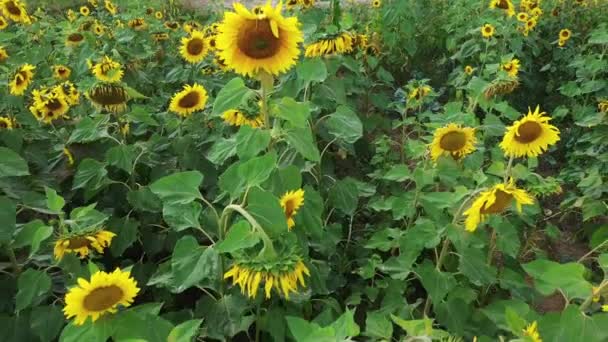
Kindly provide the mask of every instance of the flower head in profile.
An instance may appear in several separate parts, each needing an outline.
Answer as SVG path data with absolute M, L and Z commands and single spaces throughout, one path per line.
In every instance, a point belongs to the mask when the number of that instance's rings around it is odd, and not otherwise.
M 549 146 L 556 144 L 560 139 L 560 132 L 558 128 L 548 123 L 552 119 L 544 112 L 540 112 L 540 108 L 538 105 L 533 113 L 530 108 L 528 114 L 508 127 L 500 145 L 507 156 L 520 157 L 535 157 L 541 154 L 547 150 Z
M 94 86 L 86 93 L 86 97 L 88 98 L 93 106 L 99 110 L 105 110 L 114 113 L 120 113 L 125 111 L 127 107 L 127 103 L 131 98 L 128 93 L 126 88 L 119 83 L 102 83 Z
M 316 57 L 347 54 L 353 52 L 357 40 L 357 36 L 348 32 L 344 32 L 332 38 L 321 39 L 305 47 L 305 57 L 311 58 Z
M 542 340 L 538 331 L 538 326 L 536 321 L 534 321 L 534 322 L 527 326 L 523 331 L 523 335 L 524 337 L 528 337 L 531 341 L 532 342 L 542 342 Z
M 64 65 L 55 65 L 52 67 L 53 71 L 53 76 L 57 79 L 61 80 L 65 80 L 69 78 L 71 74 L 71 69 Z
M 294 218 L 300 208 L 304 203 L 304 195 L 305 193 L 303 189 L 299 189 L 297 190 L 288 192 L 283 195 L 280 200 L 280 204 L 285 214 L 287 221 L 288 228 L 291 230 L 295 225 L 295 221 Z
M 221 116 L 225 123 L 229 125 L 238 127 L 243 126 L 249 126 L 253 128 L 258 128 L 263 126 L 264 122 L 263 116 L 260 114 L 254 115 L 250 115 L 240 110 L 235 109 L 231 109 L 224 112 Z
M 110 246 L 112 240 L 116 235 L 115 233 L 105 230 L 97 230 L 99 231 L 89 233 L 66 236 L 59 239 L 55 242 L 54 253 L 55 259 L 60 260 L 68 253 L 76 253 L 81 259 L 88 257 L 92 251 L 102 254 L 104 253 L 104 249 Z M 65 155 L 69 157 L 71 153 Z M 73 160 L 73 155 L 71 159 Z
M 27 13 L 25 5 L 22 1 L 18 0 L 0 0 L 0 11 L 4 17 L 16 22 L 26 23 L 27 24 L 31 22 L 29 15 Z

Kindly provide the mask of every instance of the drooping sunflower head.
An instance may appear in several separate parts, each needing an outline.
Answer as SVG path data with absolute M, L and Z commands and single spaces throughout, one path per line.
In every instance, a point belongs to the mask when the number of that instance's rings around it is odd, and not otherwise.
M 280 204 L 284 211 L 286 217 L 288 228 L 291 230 L 295 226 L 295 222 L 294 218 L 297 213 L 299 209 L 304 203 L 304 189 L 299 189 L 297 190 L 288 192 L 283 195 L 280 200 Z
M 484 90 L 484 95 L 487 100 L 497 95 L 504 95 L 512 93 L 519 86 L 519 82 L 517 78 L 505 79 L 497 78 L 490 83 Z
M 430 86 L 426 85 L 420 85 L 422 86 L 417 86 L 412 88 L 411 90 L 408 94 L 408 100 L 413 101 L 421 101 L 427 97 L 432 92 L 432 88 Z
M 0 30 L 3 30 L 8 27 L 8 22 L 4 17 L 0 15 Z
M 489 24 L 486 24 L 481 27 L 481 32 L 483 37 L 486 38 L 490 38 L 494 35 L 495 29 L 493 25 Z
M 275 289 L 276 293 L 283 296 L 286 300 L 290 300 L 290 293 L 299 293 L 299 287 L 306 288 L 304 276 L 310 276 L 310 271 L 299 256 L 293 252 L 288 255 L 282 256 L 279 259 L 272 262 L 263 262 L 242 257 L 235 261 L 232 266 L 224 275 L 224 279 L 232 278 L 232 283 L 239 286 L 242 293 L 253 299 L 257 297 L 259 290 L 263 288 L 266 299 L 271 299 L 272 289 Z
M 100 317 L 109 313 L 115 313 L 119 306 L 127 307 L 131 305 L 135 297 L 140 290 L 137 286 L 137 282 L 130 276 L 130 272 L 121 271 L 118 267 L 114 272 L 108 273 L 101 271 L 94 273 L 89 281 L 82 278 L 78 278 L 78 285 L 70 288 L 65 297 L 65 306 L 63 311 L 67 319 L 74 317 L 74 325 L 82 325 L 90 317 L 94 323 Z
M 491 8 L 497 8 L 503 10 L 507 16 L 508 14 L 509 18 L 515 14 L 515 8 L 511 0 L 492 0 L 489 6 Z
M 116 15 L 118 11 L 118 9 L 116 5 L 110 0 L 104 0 L 104 6 L 107 11 L 112 15 Z
M 86 6 L 81 6 L 79 10 L 81 14 L 81 15 L 85 16 L 89 16 L 90 12 L 90 11 L 89 7 L 85 5 Z
M 137 31 L 145 30 L 147 27 L 147 23 L 146 23 L 144 18 L 134 18 L 136 19 L 129 20 L 128 25 L 131 28 Z
M 287 71 L 294 66 L 300 53 L 298 44 L 303 41 L 303 35 L 300 29 L 297 17 L 283 17 L 281 13 L 282 5 L 281 1 L 274 9 L 269 2 L 264 6 L 251 11 L 239 3 L 234 3 L 234 12 L 225 12 L 222 23 L 218 26 L 217 45 L 220 56 L 230 68 L 243 75 L 253 76 L 262 71 L 274 76 Z
M 30 64 L 25 64 L 20 66 L 14 74 L 9 83 L 10 89 L 10 94 L 19 96 L 23 95 L 25 91 L 33 81 L 34 71 L 36 67 Z
M 598 101 L 598 111 L 604 113 L 608 113 L 608 99 L 602 99 Z
M 120 113 L 125 111 L 127 107 L 127 102 L 131 99 L 126 89 L 121 85 L 117 83 L 105 83 L 103 84 L 99 84 L 90 89 L 86 94 L 86 96 L 97 109 L 115 113 Z
M 549 146 L 553 145 L 560 140 L 559 136 L 560 132 L 558 128 L 548 123 L 552 119 L 547 116 L 545 112 L 540 112 L 540 108 L 538 105 L 533 113 L 530 108 L 528 114 L 521 119 L 514 122 L 512 126 L 507 127 L 507 130 L 500 145 L 507 156 L 520 157 L 535 157 L 541 154 L 547 150 Z
M 185 85 L 183 90 L 175 94 L 170 101 L 169 110 L 183 117 L 187 117 L 197 111 L 204 109 L 208 98 L 207 93 L 204 87 L 195 83 L 194 85 Z
M 451 123 L 446 126 L 436 129 L 435 131 L 433 140 L 431 144 L 431 157 L 435 162 L 441 155 L 448 155 L 457 160 L 475 151 L 475 145 L 477 142 L 475 135 L 475 129 L 470 127 L 463 127 L 460 125 Z
M 92 65 L 91 70 L 95 77 L 99 80 L 105 82 L 112 83 L 119 82 L 122 78 L 124 74 L 121 64 L 113 60 L 109 56 L 104 56 L 101 61 Z
M 178 30 L 180 26 L 179 23 L 175 22 L 167 21 L 162 24 L 167 28 L 173 31 Z
M 519 59 L 515 58 L 514 58 L 509 61 L 501 65 L 501 70 L 505 71 L 511 78 L 517 78 L 520 68 L 521 67 Z
M 110 246 L 112 240 L 116 235 L 115 233 L 105 230 L 98 230 L 100 231 L 76 235 L 66 236 L 59 239 L 55 242 L 54 249 L 54 253 L 55 259 L 60 260 L 63 258 L 66 253 L 73 253 L 78 255 L 81 259 L 88 257 L 91 252 L 94 251 L 100 254 L 104 254 L 104 249 Z
M 9 55 L 5 48 L 2 46 L 0 46 L 0 62 L 4 62 L 7 58 L 8 60 Z
M 85 36 L 80 33 L 76 32 L 68 35 L 65 42 L 67 47 L 74 47 L 79 45 L 84 41 L 84 37 Z
M 71 74 L 71 69 L 64 65 L 55 65 L 52 67 L 53 71 L 53 76 L 58 79 L 60 80 L 64 80 L 69 78 Z
M 510 208 L 514 200 L 519 213 L 522 211 L 522 205 L 530 205 L 534 203 L 534 198 L 525 191 L 516 187 L 512 179 L 505 183 L 500 183 L 480 193 L 474 200 L 470 207 L 463 213 L 465 217 L 465 231 L 474 232 L 480 224 L 484 222 L 489 215 L 501 213 Z
M 465 65 L 464 72 L 468 75 L 472 75 L 475 69 L 472 66 L 468 65 L 466 67 Z
M 0 3 L 0 8 L 2 13 L 4 17 L 8 18 L 15 22 L 19 22 L 28 23 L 30 20 L 25 7 L 25 4 L 18 0 L 2 0 Z
M 345 32 L 339 34 L 332 38 L 323 39 L 311 44 L 306 47 L 305 52 L 305 57 L 315 57 L 332 55 L 337 54 L 345 54 L 353 52 L 356 42 L 357 36 L 349 32 Z
M 205 58 L 209 51 L 209 45 L 207 40 L 204 35 L 201 31 L 192 31 L 189 37 L 185 37 L 181 39 L 180 53 L 183 59 L 192 64 L 197 63 L 201 61 Z
M 253 114 L 248 114 L 243 111 L 235 109 L 231 109 L 224 112 L 221 116 L 225 123 L 229 125 L 238 127 L 243 126 L 249 126 L 255 128 L 262 127 L 264 123 L 264 120 L 262 115 L 258 113 L 257 115 Z
M 11 118 L 4 116 L 0 116 L 0 131 L 3 130 L 12 130 L 14 125 L 13 126 L 13 121 Z

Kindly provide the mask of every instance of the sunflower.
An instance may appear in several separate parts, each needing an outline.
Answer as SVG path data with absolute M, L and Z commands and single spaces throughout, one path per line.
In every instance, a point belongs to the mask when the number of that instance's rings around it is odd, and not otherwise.
M 419 101 L 423 99 L 429 95 L 432 91 L 431 87 L 427 85 L 421 85 L 423 86 L 415 87 L 408 95 L 408 99 L 412 101 L 417 100 L 415 101 Z
M 87 0 L 88 3 L 92 6 L 96 8 L 97 6 L 98 8 L 98 0 Z
M 509 18 L 515 14 L 515 8 L 511 0 L 492 0 L 489 6 L 489 8 L 493 9 L 496 8 L 503 10 L 507 16 L 508 14 Z
M 29 108 L 30 112 L 40 121 L 47 123 L 50 123 L 59 119 L 64 118 L 70 107 L 63 93 L 54 88 L 50 89 L 46 88 L 43 88 L 32 91 L 32 96 L 33 100 L 32 104 Z
M 115 113 L 122 113 L 127 107 L 127 102 L 131 99 L 125 88 L 119 84 L 114 83 L 106 84 L 99 84 L 90 89 L 85 95 L 98 110 L 104 110 Z
M 90 12 L 90 11 L 89 7 L 85 5 L 86 6 L 81 6 L 79 10 L 81 14 L 81 15 L 85 16 L 89 16 Z
M 197 111 L 204 109 L 207 101 L 207 93 L 204 87 L 195 83 L 193 86 L 185 85 L 183 90 L 175 94 L 170 101 L 169 110 L 183 117 L 186 117 Z
M 496 184 L 491 188 L 484 191 L 479 194 L 468 209 L 462 214 L 466 217 L 465 222 L 465 227 L 466 231 L 473 232 L 477 229 L 478 225 L 486 220 L 488 215 L 493 214 L 500 214 L 510 207 L 514 199 L 518 211 L 522 212 L 522 205 L 530 205 L 534 203 L 534 198 L 525 191 L 516 187 L 512 179 L 505 183 Z
M 515 58 L 501 65 L 501 70 L 505 71 L 510 77 L 515 78 L 518 76 L 519 71 L 520 67 L 520 60 Z
M 65 306 L 63 311 L 67 319 L 75 317 L 74 324 L 79 325 L 84 324 L 89 315 L 94 323 L 100 317 L 108 313 L 115 313 L 119 306 L 127 307 L 131 305 L 135 297 L 140 290 L 137 286 L 137 282 L 130 276 L 130 272 L 121 270 L 117 268 L 113 273 L 107 273 L 103 271 L 98 271 L 92 275 L 89 282 L 82 278 L 78 278 L 78 285 L 69 289 L 65 297 Z
M 74 84 L 69 81 L 66 81 L 61 84 L 54 87 L 55 90 L 60 93 L 64 96 L 69 106 L 70 105 L 71 106 L 79 104 L 80 94 L 80 93 L 74 85 Z
M 538 22 L 536 18 L 530 18 L 525 24 L 523 31 L 524 36 L 528 36 L 529 32 L 535 30 L 533 29 L 537 26 L 537 22 Z
M 224 279 L 232 278 L 233 285 L 239 285 L 243 294 L 247 294 L 248 298 L 256 298 L 258 292 L 262 287 L 262 282 L 265 294 L 265 298 L 271 298 L 271 292 L 273 288 L 279 295 L 283 295 L 288 301 L 290 297 L 290 293 L 298 293 L 298 286 L 307 287 L 303 275 L 310 276 L 310 271 L 298 256 L 279 260 L 272 268 L 265 265 L 259 265 L 253 262 L 246 261 L 234 263 L 230 269 L 224 275 Z
M 527 337 L 533 342 L 542 342 L 542 340 L 538 331 L 537 321 L 534 321 L 534 322 L 526 327 L 523 331 L 523 336 Z
M 559 136 L 560 132 L 558 128 L 548 123 L 552 118 L 545 116 L 546 112 L 540 112 L 540 108 L 538 105 L 533 113 L 530 108 L 528 114 L 521 119 L 514 122 L 512 126 L 508 127 L 500 146 L 507 156 L 520 157 L 526 156 L 529 157 L 535 157 L 547 150 L 549 146 L 553 145 L 560 140 Z
M 567 29 L 561 29 L 559 33 L 559 40 L 563 40 L 566 41 L 570 39 L 572 34 L 571 30 Z
M 23 95 L 25 91 L 31 83 L 33 79 L 34 75 L 34 71 L 36 67 L 30 64 L 22 64 L 19 68 L 14 75 L 12 79 L 9 83 L 10 89 L 10 93 L 14 95 Z
M 304 190 L 300 189 L 294 191 L 290 191 L 286 193 L 282 196 L 280 200 L 280 204 L 284 211 L 287 221 L 288 228 L 291 230 L 295 225 L 294 217 L 299 209 L 304 203 Z
M 52 67 L 53 71 L 53 76 L 58 79 L 63 80 L 67 79 L 70 77 L 71 71 L 67 66 L 63 65 L 55 65 Z
M 460 125 L 451 123 L 435 130 L 433 140 L 430 145 L 431 151 L 431 157 L 435 162 L 441 155 L 450 155 L 455 159 L 459 159 L 475 151 L 475 145 L 477 142 L 475 135 L 475 128 L 463 127 Z
M 148 15 L 152 15 L 155 11 L 155 9 L 151 7 L 148 7 L 146 10 L 146 14 Z
M 179 24 L 180 23 L 167 21 L 162 24 L 167 28 L 174 31 L 178 29 L 180 27 Z
M 517 20 L 521 22 L 527 22 L 528 18 L 529 20 L 529 15 L 525 12 L 521 12 L 517 14 Z
M 3 30 L 8 27 L 8 21 L 2 16 L 0 16 L 0 30 Z
M 0 62 L 4 62 L 7 58 L 8 60 L 9 55 L 5 48 L 2 46 L 0 46 Z
M 540 17 L 543 13 L 540 7 L 533 8 L 530 12 L 531 15 L 536 18 Z
M 145 18 L 134 18 L 136 19 L 129 20 L 128 25 L 131 28 L 137 31 L 145 30 L 147 28 L 147 24 L 144 19 Z
M 354 49 L 355 44 L 357 36 L 347 32 L 345 32 L 331 39 L 323 39 L 316 42 L 307 46 L 305 50 L 305 57 L 316 57 L 328 55 L 338 54 L 342 54 L 351 53 Z
M 15 22 L 19 22 L 28 23 L 30 20 L 28 15 L 26 11 L 25 4 L 18 0 L 0 0 L 0 8 L 2 13 L 4 17 L 8 18 Z
M 76 20 L 76 14 L 72 9 L 68 9 L 66 13 L 66 16 L 69 22 L 72 22 Z
M 169 39 L 169 34 L 164 32 L 156 32 L 151 34 L 151 35 L 155 42 L 165 41 Z
M 10 118 L 2 116 L 0 116 L 0 130 L 12 130 L 13 128 L 13 122 Z
M 496 95 L 503 95 L 512 93 L 519 85 L 519 82 L 517 78 L 513 79 L 500 79 L 500 78 L 492 81 L 484 90 L 484 95 L 486 99 L 490 99 Z
M 382 3 L 381 0 L 373 0 L 372 3 L 372 7 L 377 8 L 379 8 L 380 7 Z
M 300 0 L 301 5 L 305 8 L 310 8 L 314 6 L 315 0 Z
M 66 147 L 63 147 L 62 152 L 62 154 L 66 157 L 68 164 L 68 165 L 73 166 L 75 163 L 74 157 L 70 150 Z
M 283 17 L 281 13 L 282 5 L 281 1 L 274 9 L 269 2 L 265 6 L 259 7 L 257 11 L 252 12 L 239 3 L 234 3 L 234 12 L 226 12 L 223 21 L 218 27 L 217 46 L 221 57 L 230 68 L 235 70 L 238 74 L 253 76 L 261 70 L 273 75 L 277 75 L 288 70 L 294 66 L 300 53 L 298 44 L 303 41 L 303 35 L 300 29 L 297 17 Z
M 71 236 L 62 238 L 56 241 L 54 247 L 54 255 L 56 260 L 61 260 L 66 253 L 73 253 L 78 254 L 81 259 L 87 257 L 90 253 L 93 250 L 100 254 L 104 254 L 104 248 L 110 247 L 112 239 L 117 235 L 115 233 L 105 230 L 99 230 L 98 232 Z
M 472 66 L 468 65 L 466 67 L 465 65 L 464 72 L 468 75 L 472 75 L 475 69 Z
M 603 99 L 598 101 L 598 111 L 604 113 L 608 113 L 608 99 Z
M 604 312 L 608 312 L 608 305 L 602 305 L 602 311 Z
M 104 56 L 101 61 L 91 66 L 91 70 L 97 79 L 104 82 L 112 83 L 119 82 L 122 78 L 124 73 L 121 67 L 121 64 L 112 60 L 109 56 Z
M 486 24 L 481 27 L 481 32 L 483 37 L 486 38 L 490 38 L 494 35 L 495 31 L 495 29 L 493 25 L 489 24 Z
M 197 22 L 195 21 L 189 21 L 185 23 L 184 22 L 183 27 L 184 31 L 190 34 L 191 33 L 194 31 L 201 31 L 203 28 L 203 26 Z
M 198 63 L 203 60 L 209 51 L 208 42 L 205 38 L 204 34 L 200 31 L 192 31 L 189 37 L 185 37 L 181 39 L 180 53 L 183 59 L 192 64 Z
M 118 9 L 115 4 L 111 3 L 113 2 L 109 0 L 105 0 L 104 3 L 105 9 L 112 15 L 116 15 L 118 11 Z
M 287 10 L 288 9 L 292 9 L 297 6 L 300 2 L 299 0 L 287 0 L 286 3 Z
M 264 122 L 263 116 L 258 114 L 258 115 L 253 117 L 249 117 L 241 111 L 233 109 L 231 109 L 224 112 L 221 117 L 226 123 L 232 126 L 249 126 L 253 128 L 258 128 L 263 126 Z
M 155 15 L 155 18 L 159 20 L 163 19 L 164 16 L 162 12 L 160 11 L 156 11 L 154 15 Z
M 93 31 L 97 36 L 101 36 L 105 33 L 105 29 L 104 25 L 98 22 L 96 22 L 93 26 Z

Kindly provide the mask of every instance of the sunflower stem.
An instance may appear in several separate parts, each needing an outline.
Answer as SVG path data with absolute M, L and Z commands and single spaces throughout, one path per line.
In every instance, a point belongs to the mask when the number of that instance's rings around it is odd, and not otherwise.
M 9 247 L 7 247 L 7 254 L 11 263 L 13 271 L 13 273 L 15 276 L 19 274 L 21 272 L 21 268 L 19 265 L 14 252 L 13 248 Z
M 274 81 L 273 76 L 263 71 L 258 74 L 258 76 L 261 83 L 261 98 L 262 96 L 261 110 L 263 114 L 264 120 L 264 125 L 267 129 L 271 129 L 270 119 L 268 107 L 268 94 L 272 89 Z
M 277 255 L 272 242 L 270 238 L 261 226 L 253 216 L 242 207 L 239 205 L 234 204 L 230 204 L 224 209 L 224 213 L 230 210 L 235 211 L 242 215 L 259 234 L 264 244 L 263 252 L 270 257 L 274 257 Z
M 514 160 L 514 156 L 512 155 L 511 155 L 508 162 L 503 179 L 503 183 L 506 183 L 510 177 L 511 176 L 513 160 Z

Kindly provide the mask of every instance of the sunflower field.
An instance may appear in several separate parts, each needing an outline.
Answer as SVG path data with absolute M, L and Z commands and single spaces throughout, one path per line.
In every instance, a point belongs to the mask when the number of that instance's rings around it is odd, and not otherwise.
M 197 1 L 72 0 L 68 1 L 0 0 L 0 325 L 0 341 L 169 342 L 206 341 L 444 341 L 608 342 L 608 0 L 294 0 L 223 2 Z

